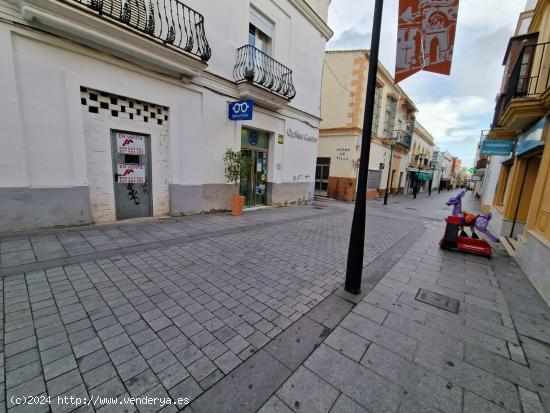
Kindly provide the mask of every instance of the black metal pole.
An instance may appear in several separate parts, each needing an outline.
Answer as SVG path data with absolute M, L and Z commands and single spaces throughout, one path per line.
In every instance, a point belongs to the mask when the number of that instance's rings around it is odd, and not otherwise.
M 390 144 L 390 154 L 388 172 L 387 183 L 385 192 L 384 197 L 384 205 L 387 205 L 388 199 L 388 192 L 391 188 L 390 187 L 390 178 L 392 161 L 393 153 L 393 146 L 394 145 Z
M 368 79 L 362 135 L 362 140 L 357 192 L 352 225 L 348 252 L 346 278 L 345 283 L 345 290 L 354 294 L 359 294 L 361 291 L 361 283 L 363 267 L 365 232 L 367 184 L 374 106 L 379 49 L 383 4 L 383 0 L 376 0 L 375 5 L 368 74 Z
M 430 181 L 429 190 L 429 196 L 431 196 L 432 191 L 433 183 L 435 172 L 435 166 L 433 166 L 432 173 L 432 177 Z

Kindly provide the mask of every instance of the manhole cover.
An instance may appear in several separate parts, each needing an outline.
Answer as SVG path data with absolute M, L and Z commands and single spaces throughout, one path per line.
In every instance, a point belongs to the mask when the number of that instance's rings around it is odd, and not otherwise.
M 415 298 L 417 300 L 436 307 L 453 313 L 457 314 L 459 309 L 459 301 L 455 299 L 427 290 L 424 289 L 420 289 Z

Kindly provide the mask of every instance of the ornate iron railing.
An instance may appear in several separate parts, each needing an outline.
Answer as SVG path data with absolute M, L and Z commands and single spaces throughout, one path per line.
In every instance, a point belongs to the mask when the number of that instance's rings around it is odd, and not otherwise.
M 102 17 L 106 17 L 156 39 L 190 54 L 199 57 L 203 62 L 207 62 L 211 56 L 211 51 L 204 31 L 204 17 L 199 13 L 185 5 L 178 0 L 64 0 L 69 3 L 74 2 L 85 6 Z
M 233 72 L 235 80 L 239 83 L 242 82 L 250 82 L 265 88 L 290 100 L 294 98 L 296 93 L 292 79 L 292 71 L 288 68 L 261 51 L 253 46 L 249 45 L 245 45 L 237 50 L 237 61 Z
M 532 97 L 539 96 L 547 91 L 550 86 L 550 42 L 524 46 L 521 51 L 509 78 L 506 93 L 499 96 L 497 101 L 493 123 L 493 127 L 499 126 L 499 120 L 513 98 Z
M 397 139 L 396 144 L 398 144 L 402 146 L 408 150 L 411 146 L 412 140 L 412 136 L 409 132 L 402 130 L 396 130 L 398 131 L 394 131 L 394 135 Z

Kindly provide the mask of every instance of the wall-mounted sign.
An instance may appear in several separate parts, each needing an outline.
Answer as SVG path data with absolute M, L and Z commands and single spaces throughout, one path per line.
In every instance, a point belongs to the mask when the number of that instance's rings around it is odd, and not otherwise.
M 287 130 L 287 134 L 290 138 L 302 140 L 304 141 L 316 143 L 317 141 L 317 137 L 304 133 L 288 128 Z
M 249 144 L 252 146 L 257 146 L 259 141 L 258 135 L 254 133 L 250 133 L 248 139 Z
M 242 101 L 233 102 L 229 103 L 229 111 L 228 116 L 230 120 L 238 121 L 239 120 L 252 120 L 253 116 L 253 110 L 254 102 L 251 100 L 240 100 Z
M 379 170 L 383 170 L 385 168 L 385 164 L 384 163 L 380 163 L 379 166 Z
M 337 148 L 337 155 L 336 159 L 339 160 L 343 161 L 347 161 L 351 158 L 349 158 L 351 152 L 351 148 L 350 148 L 340 147 L 342 148 Z
M 516 146 L 516 155 L 521 155 L 531 150 L 544 145 L 544 141 L 542 139 L 543 132 L 547 118 L 543 118 L 527 131 L 519 135 Z
M 145 154 L 145 140 L 143 136 L 134 135 L 123 133 L 116 133 L 117 141 L 117 147 L 118 153 L 124 154 L 128 154 L 139 155 Z
M 480 152 L 481 154 L 490 155 L 497 155 L 504 156 L 508 155 L 512 152 L 513 146 L 513 140 L 484 140 L 481 147 Z
M 144 165 L 136 164 L 117 164 L 117 170 L 118 176 L 117 183 L 135 183 L 140 184 L 145 183 L 145 169 Z
M 278 144 L 284 144 L 284 136 L 282 135 L 278 135 Z

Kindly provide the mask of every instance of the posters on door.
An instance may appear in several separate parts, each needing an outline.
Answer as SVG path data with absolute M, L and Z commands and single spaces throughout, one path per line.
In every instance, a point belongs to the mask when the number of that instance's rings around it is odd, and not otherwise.
M 123 154 L 141 155 L 145 154 L 145 140 L 143 136 L 135 135 L 124 133 L 116 133 L 118 153 Z
M 141 184 L 145 183 L 145 169 L 144 165 L 136 164 L 117 164 L 118 183 L 126 183 Z

